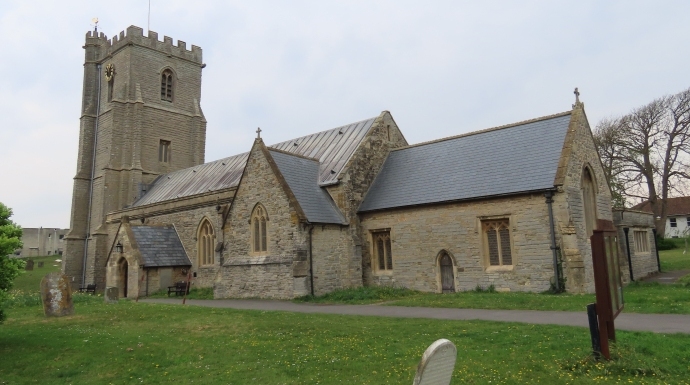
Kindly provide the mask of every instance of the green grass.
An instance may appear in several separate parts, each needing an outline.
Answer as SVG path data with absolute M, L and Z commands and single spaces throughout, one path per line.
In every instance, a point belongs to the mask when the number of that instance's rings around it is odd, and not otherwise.
M 55 255 L 53 256 L 45 256 L 39 257 L 23 258 L 25 261 L 29 259 L 34 260 L 34 267 L 33 271 L 24 271 L 14 280 L 13 289 L 25 292 L 39 292 L 40 284 L 43 277 L 49 273 L 53 272 L 60 271 L 61 267 L 61 262 L 55 262 L 56 259 L 61 259 L 63 256 Z M 38 262 L 44 262 L 44 266 L 41 268 L 38 267 Z
M 392 300 L 398 300 L 410 296 L 415 296 L 419 294 L 418 292 L 401 287 L 387 286 L 381 286 L 379 287 L 368 287 L 350 288 L 339 290 L 320 296 L 306 296 L 298 298 L 293 301 L 298 302 L 327 303 L 361 304 L 365 304 L 382 302 Z
M 296 299 L 295 302 L 333 303 L 344 304 L 369 304 L 382 303 L 393 306 L 484 309 L 566 311 L 584 311 L 587 304 L 595 302 L 594 294 L 581 295 L 515 292 L 511 293 L 484 291 L 468 291 L 449 294 L 423 293 L 401 288 L 393 288 L 385 286 L 338 290 L 322 296 L 314 297 L 309 296 Z M 690 285 L 679 284 L 671 285 L 664 285 L 657 283 L 648 283 L 636 282 L 624 288 L 625 313 L 690 314 Z
M 670 271 L 675 270 L 690 270 L 690 252 L 683 254 L 684 246 L 680 246 L 680 248 L 669 250 L 659 251 L 659 258 L 662 272 Z
M 0 330 L 0 384 L 121 384 L 140 383 L 267 384 L 410 384 L 423 351 L 436 339 L 447 338 L 456 344 L 459 350 L 453 384 L 512 384 L 535 383 L 562 384 L 617 383 L 662 383 L 687 384 L 690 367 L 690 336 L 617 331 L 618 344 L 613 351 L 613 361 L 596 363 L 589 358 L 589 332 L 583 328 L 532 325 L 479 321 L 451 321 L 267 312 L 146 304 L 123 300 L 113 306 L 94 299 L 75 305 L 75 316 L 45 319 L 39 306 L 11 307 L 7 321 Z

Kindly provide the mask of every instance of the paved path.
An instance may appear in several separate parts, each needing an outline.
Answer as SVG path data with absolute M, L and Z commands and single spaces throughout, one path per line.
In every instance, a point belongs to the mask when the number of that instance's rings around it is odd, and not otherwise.
M 675 283 L 680 278 L 686 275 L 690 274 L 690 270 L 672 270 L 674 271 L 669 271 L 651 275 L 646 277 L 641 280 L 647 282 L 658 282 L 664 284 L 670 284 Z
M 195 306 L 270 311 L 283 311 L 305 313 L 336 314 L 370 316 L 456 320 L 485 320 L 511 322 L 519 322 L 533 324 L 550 324 L 572 326 L 588 327 L 587 311 L 577 312 L 551 311 L 462 309 L 366 305 L 323 305 L 296 303 L 285 301 L 257 300 L 187 300 L 188 305 Z M 621 313 L 615 321 L 616 329 L 636 331 L 649 331 L 661 333 L 683 333 L 690 334 L 690 315 L 660 314 L 643 314 Z M 181 299 L 142 299 L 143 303 L 181 304 Z

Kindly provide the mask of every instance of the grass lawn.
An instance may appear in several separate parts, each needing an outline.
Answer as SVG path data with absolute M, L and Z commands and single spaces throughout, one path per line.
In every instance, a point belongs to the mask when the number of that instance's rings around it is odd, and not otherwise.
M 683 254 L 684 246 L 681 244 L 679 248 L 674 249 L 670 250 L 664 250 L 659 252 L 659 258 L 662 272 L 674 270 L 690 270 L 690 252 Z
M 103 304 L 100 297 L 84 296 L 75 306 L 75 316 L 45 319 L 39 306 L 15 306 L 8 309 L 8 319 L 0 329 L 0 384 L 121 384 L 140 383 L 265 384 L 411 384 L 421 355 L 428 345 L 438 338 L 447 338 L 455 343 L 459 351 L 452 384 L 510 384 L 537 383 L 560 384 L 617 383 L 690 383 L 690 336 L 617 331 L 619 344 L 613 350 L 614 361 L 597 363 L 589 359 L 589 332 L 583 328 L 529 325 L 480 321 L 450 321 L 266 312 L 146 304 L 123 300 L 114 305 Z
M 33 271 L 24 271 L 14 280 L 13 290 L 17 290 L 27 292 L 39 292 L 40 283 L 42 279 L 46 274 L 57 271 L 60 271 L 61 266 L 61 262 L 55 262 L 56 259 L 60 259 L 63 257 L 59 255 L 55 255 L 53 256 L 45 256 L 39 257 L 23 258 L 25 261 L 29 259 L 34 260 L 34 267 Z M 44 262 L 44 266 L 41 268 L 37 267 L 39 262 Z
M 382 303 L 395 306 L 406 306 L 483 309 L 577 311 L 584 311 L 586 305 L 595 302 L 593 294 L 583 295 L 531 293 L 506 293 L 469 291 L 450 294 L 422 293 L 400 288 L 387 288 L 365 287 L 367 288 L 348 289 L 330 293 L 319 297 L 305 297 L 295 300 L 305 302 L 359 304 Z M 690 275 L 683 278 L 676 285 L 661 285 L 657 283 L 634 282 L 624 288 L 625 313 L 653 313 L 690 314 Z M 659 252 L 663 271 L 690 268 L 690 254 L 682 256 L 682 248 Z

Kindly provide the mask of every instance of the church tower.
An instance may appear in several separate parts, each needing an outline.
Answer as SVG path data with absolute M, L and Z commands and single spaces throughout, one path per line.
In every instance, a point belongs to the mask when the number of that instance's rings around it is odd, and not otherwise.
M 142 28 L 131 26 L 110 40 L 102 33 L 90 32 L 86 33 L 83 89 L 77 170 L 74 180 L 70 231 L 65 238 L 66 242 L 62 271 L 71 278 L 74 286 L 96 283 L 99 291 L 104 289 L 106 257 L 112 247 L 117 226 L 106 224 L 106 214 L 128 207 L 145 192 L 147 186 L 162 174 L 204 163 L 206 122 L 200 106 L 202 68 L 202 49 L 192 45 L 189 51 L 184 41 L 178 41 L 174 46 L 172 38 L 166 36 L 159 42 L 157 33 L 151 31 L 144 37 Z

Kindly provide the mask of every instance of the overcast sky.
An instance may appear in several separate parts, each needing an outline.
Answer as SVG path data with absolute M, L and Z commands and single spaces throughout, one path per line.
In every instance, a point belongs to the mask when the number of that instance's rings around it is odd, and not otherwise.
M 204 63 L 201 104 L 208 122 L 206 156 L 207 162 L 249 150 L 258 125 L 266 142 L 270 144 L 372 117 L 389 109 L 410 144 L 570 110 L 574 87 L 579 87 L 592 128 L 604 117 L 620 115 L 655 98 L 690 87 L 690 2 L 686 1 L 320 1 L 191 1 L 151 0 L 150 30 L 203 48 Z M 132 24 L 147 30 L 148 1 L 15 1 L 1 0 L 0 5 L 0 180 L 0 201 L 14 209 L 14 221 L 25 227 L 69 227 L 72 186 L 76 166 L 84 55 L 82 46 L 93 17 L 99 17 L 99 29 L 110 38 Z

